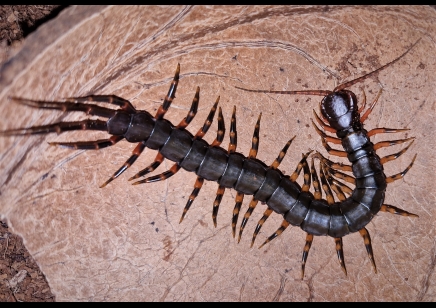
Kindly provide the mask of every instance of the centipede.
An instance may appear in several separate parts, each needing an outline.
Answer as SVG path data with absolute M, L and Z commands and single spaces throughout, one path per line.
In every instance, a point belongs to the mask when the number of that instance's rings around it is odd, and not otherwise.
M 212 210 L 212 218 L 215 228 L 221 201 L 226 189 L 235 189 L 236 195 L 232 218 L 232 234 L 236 239 L 238 219 L 245 195 L 252 195 L 251 200 L 240 224 L 237 240 L 238 244 L 250 217 L 260 201 L 267 207 L 255 228 L 251 241 L 252 247 L 263 225 L 273 212 L 282 215 L 283 221 L 278 229 L 264 241 L 260 248 L 282 234 L 289 225 L 300 227 L 307 234 L 301 261 L 301 279 L 304 279 L 305 267 L 314 236 L 327 236 L 333 238 L 341 270 L 347 275 L 344 257 L 342 238 L 351 233 L 359 232 L 362 237 L 367 254 L 375 273 L 377 272 L 370 235 L 366 227 L 380 211 L 410 217 L 418 216 L 395 206 L 384 203 L 387 184 L 403 178 L 412 167 L 417 154 L 405 170 L 392 176 L 385 176 L 383 165 L 397 158 L 407 151 L 414 142 L 414 137 L 380 142 L 373 144 L 369 138 L 377 134 L 403 132 L 409 129 L 375 128 L 369 131 L 362 127 L 382 94 L 381 89 L 367 110 L 365 92 L 359 108 L 356 94 L 346 89 L 372 76 L 403 58 L 417 44 L 419 40 L 399 57 L 369 73 L 335 87 L 333 91 L 325 90 L 280 91 L 251 89 L 235 86 L 238 90 L 259 93 L 323 96 L 320 105 L 320 116 L 313 110 L 316 123 L 312 120 L 313 127 L 320 136 L 323 146 L 330 155 L 347 158 L 350 164 L 337 163 L 327 158 L 317 151 L 304 153 L 293 173 L 289 175 L 278 169 L 296 135 L 288 141 L 274 161 L 269 165 L 257 159 L 261 114 L 256 123 L 248 156 L 237 151 L 236 106 L 233 107 L 229 133 L 230 141 L 227 149 L 221 147 L 225 134 L 225 123 L 218 96 L 203 125 L 194 136 L 186 129 L 197 114 L 201 89 L 197 87 L 188 115 L 176 125 L 164 118 L 174 99 L 180 77 L 180 64 L 178 64 L 167 95 L 154 116 L 145 110 L 137 110 L 130 101 L 115 95 L 92 95 L 66 98 L 58 101 L 37 100 L 19 97 L 8 97 L 12 101 L 32 108 L 56 110 L 66 113 L 81 112 L 93 117 L 78 121 L 60 121 L 55 123 L 0 131 L 0 136 L 17 136 L 57 133 L 80 130 L 93 130 L 106 132 L 110 135 L 107 139 L 67 142 L 48 142 L 53 146 L 58 146 L 76 150 L 99 150 L 113 145 L 124 139 L 128 142 L 137 144 L 129 158 L 100 188 L 104 188 L 133 165 L 145 148 L 158 151 L 152 163 L 128 179 L 134 185 L 166 180 L 182 169 L 196 174 L 194 188 L 181 214 L 180 224 L 198 195 L 205 180 L 217 182 L 218 187 Z M 408 142 L 407 146 L 399 152 L 381 158 L 375 153 L 378 149 Z M 210 144 L 203 139 L 213 122 L 217 110 L 218 129 L 216 139 Z M 158 168 L 165 159 L 174 163 L 166 172 L 140 179 Z M 343 150 L 333 149 L 328 143 L 342 145 Z M 303 171 L 303 185 L 296 182 Z M 319 161 L 318 173 L 314 162 Z M 351 189 L 347 183 L 355 186 Z

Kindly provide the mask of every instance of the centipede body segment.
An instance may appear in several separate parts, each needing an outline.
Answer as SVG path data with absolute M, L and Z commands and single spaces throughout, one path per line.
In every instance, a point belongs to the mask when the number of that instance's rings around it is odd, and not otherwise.
M 215 200 L 212 205 L 212 217 L 215 227 L 221 201 L 226 188 L 236 189 L 236 197 L 232 220 L 232 231 L 235 238 L 244 195 L 252 195 L 248 208 L 243 216 L 238 235 L 238 243 L 249 219 L 259 202 L 268 205 L 252 236 L 252 245 L 264 223 L 273 212 L 283 215 L 283 221 L 278 229 L 263 243 L 261 247 L 283 233 L 289 225 L 298 226 L 307 233 L 302 257 L 301 274 L 303 279 L 305 267 L 314 236 L 328 236 L 333 237 L 341 269 L 346 273 L 342 237 L 354 232 L 360 232 L 371 263 L 376 272 L 370 236 L 366 226 L 379 211 L 414 217 L 418 216 L 383 202 L 387 184 L 403 177 L 411 168 L 416 156 L 405 170 L 388 178 L 383 171 L 383 164 L 395 159 L 408 150 L 415 139 L 411 138 L 380 142 L 374 145 L 369 138 L 375 134 L 405 131 L 402 129 L 376 128 L 368 132 L 363 128 L 363 124 L 370 114 L 381 93 L 365 111 L 366 98 L 359 109 L 356 95 L 346 88 L 369 77 L 404 57 L 410 48 L 403 55 L 371 73 L 340 85 L 333 90 L 283 91 L 253 90 L 237 87 L 241 90 L 260 93 L 297 94 L 324 96 L 320 104 L 321 117 L 314 111 L 316 123 L 312 123 L 329 154 L 348 158 L 350 165 L 336 163 L 326 158 L 319 152 L 304 153 L 293 174 L 288 176 L 278 168 L 295 137 L 291 138 L 269 166 L 256 158 L 259 143 L 260 115 L 254 130 L 251 149 L 247 155 L 237 152 L 236 108 L 233 109 L 230 126 L 230 142 L 227 150 L 220 146 L 225 134 L 225 124 L 218 97 L 202 127 L 193 135 L 186 129 L 197 113 L 201 90 L 197 88 L 188 115 L 176 126 L 164 118 L 175 96 L 180 77 L 180 65 L 178 65 L 172 83 L 163 103 L 154 116 L 143 110 L 137 110 L 129 101 L 114 95 L 93 95 L 69 98 L 62 102 L 42 101 L 13 97 L 14 101 L 35 108 L 61 110 L 65 112 L 82 112 L 105 119 L 60 122 L 46 125 L 15 129 L 0 132 L 2 136 L 59 133 L 75 130 L 93 130 L 106 131 L 111 137 L 94 141 L 54 142 L 49 144 L 75 149 L 99 149 L 111 146 L 124 139 L 137 145 L 128 159 L 101 187 L 105 186 L 125 172 L 137 159 L 145 148 L 156 150 L 157 155 L 151 164 L 128 179 L 136 180 L 153 171 L 166 159 L 175 162 L 168 170 L 160 174 L 133 182 L 133 186 L 167 179 L 182 169 L 197 174 L 193 190 L 183 210 L 180 221 L 181 223 L 198 195 L 205 180 L 218 182 L 218 187 Z M 410 142 L 402 151 L 382 158 L 377 156 L 376 149 L 398 144 Z M 212 124 L 218 109 L 218 127 L 216 139 L 209 145 L 203 138 Z M 328 143 L 341 144 L 344 150 L 333 150 Z M 97 102 L 118 107 L 114 109 L 87 102 Z M 303 186 L 296 182 L 303 170 Z M 319 176 L 314 166 L 319 161 Z M 326 133 L 336 133 L 336 138 Z M 311 154 L 311 164 L 307 161 Z M 351 189 L 347 184 L 356 186 Z

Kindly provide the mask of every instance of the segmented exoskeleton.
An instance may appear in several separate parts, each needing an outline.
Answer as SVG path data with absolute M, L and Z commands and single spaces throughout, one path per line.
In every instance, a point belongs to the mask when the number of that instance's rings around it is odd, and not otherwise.
M 310 170 L 307 159 L 311 152 L 305 153 L 292 176 L 286 176 L 278 168 L 293 139 L 289 140 L 274 162 L 269 166 L 256 159 L 259 141 L 260 115 L 255 127 L 251 149 L 248 156 L 236 152 L 237 141 L 236 124 L 236 108 L 233 109 L 230 130 L 230 142 L 227 151 L 219 146 L 223 140 L 225 129 L 221 108 L 218 113 L 218 130 L 216 139 L 210 144 L 202 139 L 211 125 L 218 105 L 218 97 L 203 126 L 194 136 L 186 128 L 197 113 L 200 89 L 198 87 L 187 116 L 176 127 L 163 117 L 173 101 L 179 80 L 180 66 L 178 65 L 168 93 L 155 116 L 143 110 L 136 110 L 129 101 L 114 95 L 94 95 L 70 98 L 63 102 L 42 101 L 12 97 L 14 101 L 36 108 L 61 110 L 65 112 L 80 111 L 91 115 L 107 118 L 107 120 L 93 119 L 70 122 L 60 122 L 52 124 L 4 131 L 0 135 L 18 135 L 56 133 L 73 130 L 95 130 L 106 131 L 112 136 L 107 139 L 92 141 L 64 142 L 53 142 L 49 144 L 78 149 L 99 149 L 110 146 L 124 139 L 130 142 L 138 143 L 130 157 L 101 187 L 105 186 L 120 175 L 133 164 L 146 147 L 158 151 L 154 162 L 128 180 L 137 179 L 156 169 L 165 158 L 174 162 L 173 166 L 165 172 L 133 183 L 134 185 L 168 179 L 182 168 L 196 173 L 197 177 L 194 188 L 183 211 L 181 222 L 201 189 L 204 180 L 216 181 L 219 185 L 212 213 L 215 227 L 218 210 L 225 188 L 234 188 L 237 192 L 232 221 L 232 230 L 235 237 L 238 218 L 244 195 L 253 195 L 252 199 L 240 227 L 238 241 L 251 214 L 259 201 L 269 206 L 255 229 L 252 239 L 252 245 L 263 224 L 273 211 L 283 215 L 284 219 L 279 229 L 265 241 L 262 246 L 282 233 L 290 224 L 301 227 L 307 234 L 302 263 L 302 278 L 307 257 L 314 235 L 327 235 L 334 237 L 341 266 L 346 274 L 341 238 L 351 232 L 359 231 L 363 237 L 371 262 L 375 266 L 369 234 L 365 227 L 379 210 L 410 216 L 417 216 L 383 203 L 386 184 L 403 177 L 411 167 L 415 158 L 403 172 L 391 177 L 385 177 L 382 164 L 396 158 L 407 150 L 410 145 L 399 153 L 379 159 L 375 152 L 378 148 L 407 141 L 414 138 L 371 144 L 369 136 L 383 132 L 396 132 L 404 130 L 381 128 L 366 132 L 362 125 L 377 101 L 359 118 L 363 105 L 358 111 L 356 98 L 352 91 L 342 90 L 393 63 L 397 59 L 374 72 L 339 86 L 332 91 L 295 91 L 281 92 L 254 90 L 247 91 L 289 94 L 309 94 L 325 96 L 321 104 L 322 116 L 328 120 L 329 126 L 317 116 L 317 121 L 325 130 L 337 133 L 338 138 L 329 137 L 315 125 L 329 153 L 348 157 L 352 166 L 337 164 L 316 153 L 312 157 L 312 166 Z M 345 152 L 332 150 L 326 142 L 342 143 Z M 91 101 L 110 104 L 120 107 L 115 109 L 84 103 Z M 320 160 L 320 182 L 313 163 L 314 157 Z M 353 191 L 335 178 L 342 179 L 357 185 Z M 304 183 L 301 187 L 296 181 L 303 169 Z M 335 203 L 330 187 L 334 190 L 340 201 Z M 337 170 L 353 171 L 354 178 L 341 172 Z M 324 191 L 327 199 L 322 199 L 320 186 Z M 313 179 L 314 195 L 309 191 Z M 352 196 L 346 199 L 342 190 Z
M 304 274 L 304 268 L 314 235 L 328 235 L 334 238 L 338 256 L 342 269 L 346 275 L 342 244 L 342 237 L 350 233 L 359 231 L 363 238 L 373 269 L 377 272 L 376 265 L 374 260 L 369 232 L 365 227 L 379 211 L 388 212 L 404 216 L 417 217 L 419 216 L 408 212 L 394 206 L 383 203 L 387 184 L 403 177 L 411 168 L 416 158 L 416 154 L 407 168 L 403 171 L 392 176 L 386 177 L 383 171 L 383 164 L 397 158 L 408 150 L 414 141 L 414 137 L 404 139 L 378 142 L 374 145 L 369 138 L 380 133 L 393 133 L 409 130 L 405 129 L 375 128 L 367 132 L 362 125 L 372 111 L 381 94 L 381 89 L 372 104 L 361 116 L 366 104 L 366 97 L 363 91 L 363 104 L 359 109 L 356 96 L 353 92 L 345 89 L 377 73 L 396 62 L 407 54 L 419 41 L 419 39 L 401 56 L 370 73 L 335 87 L 333 91 L 323 90 L 283 91 L 246 89 L 241 87 L 235 87 L 248 92 L 291 95 L 295 94 L 316 95 L 324 97 L 320 103 L 320 109 L 323 120 L 313 111 L 316 121 L 326 132 L 335 133 L 337 137 L 329 136 L 312 121 L 313 126 L 321 137 L 323 145 L 329 154 L 348 158 L 351 165 L 338 164 L 324 157 L 318 152 L 312 156 L 312 175 L 314 182 L 315 193 L 309 209 L 303 209 L 304 220 L 300 226 L 307 234 L 302 260 L 302 278 Z M 375 151 L 381 148 L 403 143 L 411 140 L 407 147 L 397 153 L 380 158 Z M 318 158 L 320 162 L 320 172 L 322 187 L 326 195 L 326 201 L 322 199 L 314 167 L 313 158 Z M 342 145 L 344 151 L 332 149 L 327 142 Z M 355 185 L 354 191 L 337 179 L 345 181 Z M 340 202 L 335 202 L 331 189 L 332 188 Z M 299 222 L 291 221 L 285 217 L 285 221 L 298 226 Z M 352 172 L 354 177 L 343 173 L 337 170 Z M 306 226 L 305 221 L 311 222 L 311 226 Z M 350 196 L 345 198 L 344 192 Z M 292 207 L 291 212 L 297 212 Z

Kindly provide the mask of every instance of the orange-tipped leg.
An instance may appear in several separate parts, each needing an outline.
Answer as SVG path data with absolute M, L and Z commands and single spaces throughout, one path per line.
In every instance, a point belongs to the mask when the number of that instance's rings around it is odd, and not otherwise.
M 368 231 L 366 228 L 362 228 L 364 229 L 359 230 L 360 235 L 362 236 L 364 240 L 364 244 L 366 248 L 368 256 L 370 260 L 373 267 L 374 272 L 377 273 L 377 270 L 374 258 L 371 242 L 371 239 Z

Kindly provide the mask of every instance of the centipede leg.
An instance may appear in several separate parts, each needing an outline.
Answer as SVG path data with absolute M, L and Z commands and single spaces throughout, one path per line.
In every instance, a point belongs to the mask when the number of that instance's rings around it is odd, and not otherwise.
M 191 194 L 184 209 L 179 222 L 180 223 L 182 222 L 187 212 L 191 206 L 196 197 L 197 197 L 200 190 L 204 182 L 204 178 L 198 176 L 194 185 L 194 189 Z
M 236 227 L 240 210 L 241 207 L 243 202 L 244 196 L 244 194 L 239 192 L 237 192 L 235 199 L 235 204 L 232 215 L 232 233 L 233 237 L 235 237 L 236 229 Z
M 358 110 L 359 115 L 364 109 L 366 105 L 366 94 L 364 90 L 362 88 L 362 94 L 363 96 L 362 101 L 362 105 Z
M 139 181 L 133 183 L 132 185 L 136 185 L 144 183 L 148 183 L 166 180 L 167 179 L 169 178 L 179 171 L 180 169 L 181 168 L 179 163 L 175 163 L 170 169 L 160 174 L 146 178 L 146 179 Z
M 312 179 L 314 191 L 314 199 L 316 200 L 320 200 L 322 199 L 322 195 L 320 187 L 321 187 L 319 179 L 315 168 L 314 161 L 314 156 L 312 156 L 311 168 L 310 172 L 311 170 Z
M 396 140 L 384 141 L 376 143 L 374 146 L 374 150 L 377 150 L 381 148 L 395 145 L 399 144 L 415 139 L 415 137 L 409 137 L 411 138 Z
M 320 175 L 322 186 L 323 189 L 326 195 L 326 199 L 328 204 L 330 205 L 334 204 L 334 198 L 331 190 L 329 185 L 328 185 L 321 161 L 320 162 Z M 336 246 L 336 249 L 339 261 L 342 269 L 346 276 L 347 274 L 344 259 L 343 251 L 342 238 L 334 238 Z
M 295 182 L 297 179 L 300 173 L 303 168 L 307 163 L 307 158 L 310 154 L 313 151 L 311 150 L 302 156 L 302 158 L 298 164 L 295 170 L 291 176 L 289 177 L 292 182 Z
M 417 155 L 415 153 L 415 155 L 412 160 L 412 161 L 406 169 L 399 173 L 388 177 L 386 179 L 386 183 L 391 183 L 396 180 L 403 178 L 405 175 L 411 168 L 412 167 Z
M 260 121 L 261 119 L 262 114 L 261 112 L 256 123 L 252 139 L 252 146 L 249 153 L 248 158 L 252 159 L 256 158 L 258 150 L 259 142 Z M 235 199 L 235 205 L 233 210 L 232 223 L 232 231 L 233 237 L 235 237 L 236 231 L 236 227 L 239 215 L 240 209 L 242 205 L 244 194 L 238 192 Z
M 94 141 L 88 141 L 66 142 L 51 142 L 48 144 L 55 146 L 61 146 L 69 148 L 73 148 L 77 150 L 81 149 L 85 150 L 89 150 L 93 149 L 96 150 L 111 146 L 115 144 L 124 138 L 125 137 L 119 136 L 113 136 L 108 139 L 102 139 Z
M 383 128 L 375 128 L 371 130 L 370 130 L 367 135 L 369 137 L 373 136 L 377 134 L 386 133 L 391 133 L 404 132 L 409 130 L 411 129 L 401 129 Z
M 342 238 L 334 238 L 335 244 L 335 246 L 337 253 L 338 258 L 341 268 L 346 276 L 347 276 L 347 272 L 344 259 L 343 247 Z
M 326 198 L 327 203 L 330 205 L 334 204 L 334 198 L 331 190 L 330 187 L 327 182 L 322 163 L 320 160 L 320 165 L 319 169 L 320 173 L 321 185 L 324 192 L 325 192 Z
M 100 186 L 100 189 L 104 187 L 120 175 L 132 165 L 143 151 L 146 146 L 146 142 L 143 141 L 138 143 L 138 144 L 133 151 L 131 156 L 126 161 L 107 181 Z
M 307 164 L 307 160 L 305 160 L 303 167 L 303 171 L 304 175 L 303 180 L 303 185 L 301 189 L 302 192 L 309 192 L 311 184 L 311 175 L 308 163 Z M 303 156 L 304 158 L 304 155 Z
M 194 118 L 197 113 L 199 101 L 199 97 L 200 89 L 198 86 L 194 97 L 194 98 L 187 116 L 175 127 L 178 128 L 186 128 Z
M 219 147 L 222 142 L 224 137 L 225 131 L 225 126 L 221 107 L 219 107 L 218 118 L 218 129 L 216 138 L 212 144 L 210 145 L 212 146 Z M 220 185 L 219 185 L 214 203 L 213 204 L 212 217 L 215 228 L 217 225 L 217 216 L 219 208 L 223 195 L 225 191 L 225 187 Z
M 345 151 L 340 150 L 336 150 L 332 148 L 328 144 L 325 139 L 321 138 L 323 139 L 321 140 L 324 147 L 329 154 L 334 155 L 340 157 L 347 157 L 348 153 Z
M 306 238 L 306 242 L 303 251 L 301 269 L 301 279 L 305 278 L 304 277 L 305 267 L 307 259 L 313 240 L 313 235 L 308 233 L 307 232 Z
M 70 97 L 66 100 L 71 101 L 75 103 L 81 102 L 85 102 L 90 101 L 104 103 L 112 104 L 120 107 L 120 109 L 132 114 L 136 113 L 136 110 L 131 103 L 127 100 L 123 98 L 119 97 L 115 95 L 88 95 L 90 96 L 76 97 Z
M 324 165 L 326 171 L 332 176 L 345 181 L 351 184 L 355 184 L 355 178 L 349 175 L 345 174 L 330 167 L 326 165 Z
M 318 115 L 314 109 L 313 111 L 313 115 L 314 113 L 315 118 L 318 123 L 324 130 L 332 133 L 336 133 L 338 131 L 332 127 L 328 125 L 324 122 L 322 120 Z
M 321 137 L 322 143 L 325 148 L 329 154 L 341 157 L 347 157 L 347 152 L 341 150 L 337 150 L 333 149 L 329 146 L 327 142 L 331 142 L 335 144 L 341 144 L 341 139 L 334 137 L 329 136 L 319 129 L 317 125 L 312 121 L 312 123 L 314 127 L 317 132 Z
M 158 152 L 154 160 L 149 166 L 144 169 L 140 171 L 135 175 L 128 179 L 130 181 L 134 179 L 136 179 L 145 175 L 153 171 L 163 162 L 164 158 L 164 156 L 159 152 Z
M 238 239 L 238 243 L 240 242 L 242 234 L 247 222 L 253 211 L 257 205 L 258 204 L 258 200 L 253 197 L 251 201 L 250 202 L 249 207 L 244 215 L 243 219 L 241 223 Z
M 407 217 L 419 217 L 418 215 L 411 213 L 394 206 L 386 204 L 383 204 L 381 207 L 380 211 L 383 212 L 387 212 L 393 214 L 399 215 Z
M 225 187 L 220 185 L 219 186 L 216 195 L 216 196 L 215 200 L 213 204 L 212 217 L 215 229 L 217 226 L 217 217 L 220 203 L 221 203 L 222 198 L 225 191 Z
M 40 109 L 44 109 L 59 110 L 65 112 L 80 111 L 90 115 L 94 115 L 109 118 L 113 116 L 117 113 L 117 110 L 112 109 L 103 107 L 93 104 L 89 104 L 77 103 L 68 101 L 62 102 L 46 101 L 26 99 L 25 98 L 11 97 L 11 99 L 23 105 L 31 107 Z M 135 113 L 136 111 L 132 106 L 133 110 L 131 113 Z
M 335 144 L 341 144 L 341 139 L 335 137 L 329 136 L 322 131 L 312 120 L 312 124 L 316 131 L 321 137 L 324 140 L 328 142 L 331 142 Z
M 265 211 L 262 218 L 259 221 L 256 227 L 252 237 L 251 247 L 253 246 L 256 238 L 266 220 L 267 220 L 273 211 L 272 209 L 268 207 Z
M 86 120 L 70 122 L 59 122 L 51 124 L 44 125 L 25 128 L 13 129 L 0 132 L 0 135 L 8 136 L 17 135 L 25 135 L 42 134 L 46 134 L 54 132 L 58 134 L 68 131 L 81 130 L 90 130 L 107 131 L 107 122 L 100 120 L 92 120 L 88 119 Z
M 340 163 L 337 163 L 330 160 L 324 157 L 320 152 L 317 152 L 313 154 L 313 157 L 318 159 L 324 164 L 334 169 L 350 172 L 352 172 L 352 167 L 353 166 Z
M 411 141 L 409 145 L 402 150 L 394 154 L 388 155 L 380 159 L 380 163 L 383 164 L 387 163 L 388 162 L 396 159 L 406 152 L 410 147 L 413 144 L 414 140 Z
M 217 135 L 216 139 L 212 142 L 211 146 L 213 147 L 217 147 L 220 146 L 223 140 L 225 132 L 225 125 L 224 121 L 221 107 L 219 107 L 218 118 L 218 126 Z
M 233 109 L 231 120 L 229 138 L 230 136 L 230 143 L 229 141 L 228 151 L 229 153 L 233 153 L 236 151 L 237 143 L 237 139 L 236 120 L 236 106 L 234 106 Z
M 380 89 L 374 101 L 373 102 L 363 115 L 361 116 L 360 121 L 362 124 L 366 120 L 372 111 L 374 107 L 382 93 L 382 89 Z
M 338 181 L 333 178 L 332 180 L 335 185 L 339 186 L 342 191 L 350 196 L 351 194 L 352 196 L 353 190 L 354 189 L 352 189 L 348 186 L 343 183 L 342 183 Z
M 248 156 L 250 159 L 255 158 L 256 158 L 258 150 L 259 142 L 260 121 L 261 119 L 262 113 L 260 113 L 258 119 L 256 123 L 255 128 L 253 135 L 252 141 L 252 145 Z
M 282 234 L 284 230 L 288 227 L 290 223 L 285 220 L 283 220 L 281 226 L 269 237 L 268 238 L 260 247 L 259 245 L 259 249 L 263 247 L 263 246 L 271 241 L 277 237 L 281 234 Z
M 158 119 L 162 119 L 169 108 L 172 102 L 175 97 L 175 92 L 176 94 L 177 87 L 179 80 L 180 68 L 180 64 L 178 64 L 177 67 L 173 80 L 171 84 L 168 92 L 165 98 L 163 103 L 159 108 L 155 116 L 155 119 L 160 120 Z
M 211 125 L 213 121 L 213 120 L 217 107 L 220 97 L 218 96 L 216 101 L 212 107 L 210 111 L 208 116 L 205 121 L 203 127 L 199 129 L 199 130 L 194 137 L 195 139 L 199 139 L 203 137 L 207 132 Z
M 336 184 L 338 182 L 334 180 L 330 173 L 325 170 L 325 168 L 327 167 L 323 166 L 324 170 L 324 174 L 326 178 L 329 185 L 339 200 L 340 202 L 345 201 L 346 198 L 341 188 L 341 186 Z
M 253 197 L 251 201 L 250 202 L 249 207 L 244 215 L 243 219 L 241 223 L 238 239 L 238 243 L 240 242 L 243 231 L 248 220 L 258 203 L 258 200 Z M 278 156 L 271 165 L 270 168 L 273 169 L 277 169 L 285 156 L 293 140 L 294 140 L 296 136 L 293 136 L 287 143 L 280 152 Z
M 287 152 L 292 142 L 295 138 L 297 136 L 295 136 L 290 139 L 280 152 L 278 156 L 270 166 L 271 169 L 277 169 L 281 163 Z
M 377 270 L 374 258 L 371 242 L 371 239 L 368 230 L 365 228 L 362 229 L 358 231 L 363 238 L 365 247 L 366 247 L 367 253 L 370 260 L 375 273 L 377 273 Z

